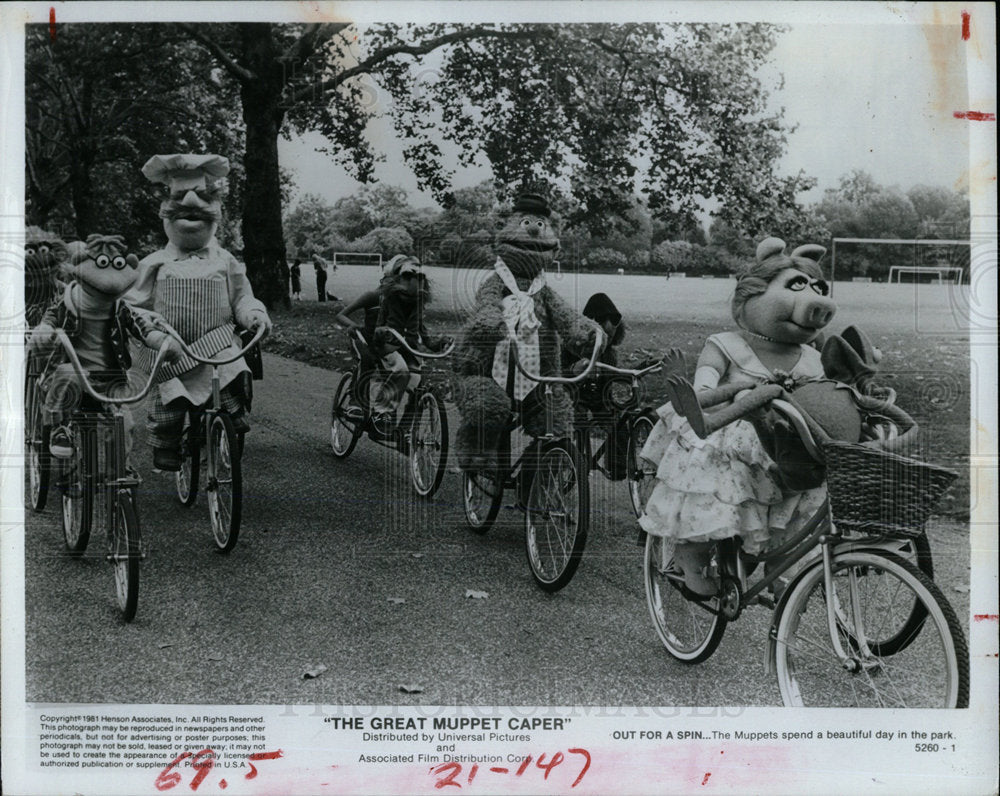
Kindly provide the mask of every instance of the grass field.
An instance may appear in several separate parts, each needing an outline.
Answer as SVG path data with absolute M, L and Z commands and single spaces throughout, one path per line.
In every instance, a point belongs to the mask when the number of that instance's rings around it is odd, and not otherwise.
M 853 323 L 864 329 L 883 352 L 880 381 L 898 392 L 898 404 L 915 418 L 921 427 L 923 459 L 959 470 L 961 477 L 939 506 L 941 513 L 957 520 L 968 519 L 969 481 L 970 378 L 978 378 L 970 362 L 968 318 L 976 314 L 967 286 L 922 284 L 836 283 L 833 293 L 839 310 L 829 329 L 834 333 Z M 602 290 L 613 299 L 629 323 L 629 332 L 621 348 L 626 363 L 672 347 L 681 348 L 692 366 L 708 334 L 735 328 L 728 309 L 734 281 L 726 279 L 672 279 L 650 276 L 583 275 L 551 274 L 549 282 L 570 303 L 581 308 L 591 294 Z M 346 338 L 333 319 L 344 303 L 378 284 L 378 270 L 367 266 L 341 266 L 326 287 L 342 301 L 322 303 L 315 301 L 315 287 L 311 279 L 304 279 L 303 301 L 274 314 L 275 329 L 264 348 L 274 353 L 326 368 L 341 369 L 349 365 Z M 428 312 L 428 325 L 438 331 L 456 334 L 471 307 L 472 297 L 485 272 L 428 267 L 435 298 Z M 656 406 L 664 400 L 662 379 L 647 379 L 647 402 Z

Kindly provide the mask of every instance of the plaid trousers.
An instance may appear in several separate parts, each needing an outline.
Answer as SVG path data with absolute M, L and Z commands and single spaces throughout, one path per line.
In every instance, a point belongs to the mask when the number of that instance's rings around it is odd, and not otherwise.
M 175 400 L 164 406 L 160 394 L 157 388 L 153 403 L 149 410 L 147 420 L 148 444 L 154 448 L 176 449 L 179 444 L 185 415 L 191 408 L 191 403 L 183 399 Z M 237 380 L 221 389 L 220 393 L 222 408 L 226 410 L 237 424 L 245 423 L 245 406 Z

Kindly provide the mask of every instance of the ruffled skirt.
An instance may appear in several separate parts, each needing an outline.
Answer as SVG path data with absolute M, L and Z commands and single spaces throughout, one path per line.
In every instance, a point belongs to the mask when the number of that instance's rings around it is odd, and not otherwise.
M 658 466 L 655 485 L 639 523 L 646 533 L 691 542 L 701 542 L 741 536 L 746 550 L 757 554 L 772 543 L 777 544 L 801 528 L 822 504 L 826 496 L 825 486 L 799 493 L 785 494 L 769 472 L 772 463 L 751 424 L 743 419 L 728 425 L 702 440 L 694 433 L 686 419 L 678 415 L 669 403 L 657 409 L 659 419 L 641 452 L 643 458 Z

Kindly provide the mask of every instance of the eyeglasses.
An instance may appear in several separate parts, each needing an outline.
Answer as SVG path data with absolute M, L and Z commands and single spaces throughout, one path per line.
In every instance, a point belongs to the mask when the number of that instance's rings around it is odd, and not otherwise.
M 216 188 L 198 187 L 200 188 L 180 189 L 172 191 L 167 191 L 166 195 L 168 199 L 177 202 L 182 202 L 189 192 L 194 192 L 200 201 L 208 203 L 218 198 L 220 191 Z
M 120 255 L 116 256 L 112 258 L 102 253 L 95 258 L 95 264 L 100 269 L 104 269 L 110 266 L 117 270 L 123 270 L 127 264 L 126 258 Z

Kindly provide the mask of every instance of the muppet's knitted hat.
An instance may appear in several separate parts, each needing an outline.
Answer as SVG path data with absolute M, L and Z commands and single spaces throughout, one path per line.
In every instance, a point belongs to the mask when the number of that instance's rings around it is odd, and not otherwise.
M 154 155 L 142 166 L 142 173 L 153 183 L 169 184 L 172 179 L 204 177 L 207 183 L 224 177 L 230 172 L 229 160 L 223 156 L 211 154 L 170 154 L 168 155 Z
M 515 213 L 524 213 L 549 217 L 551 216 L 551 210 L 545 197 L 534 193 L 523 193 L 518 196 L 515 201 L 512 210 Z

